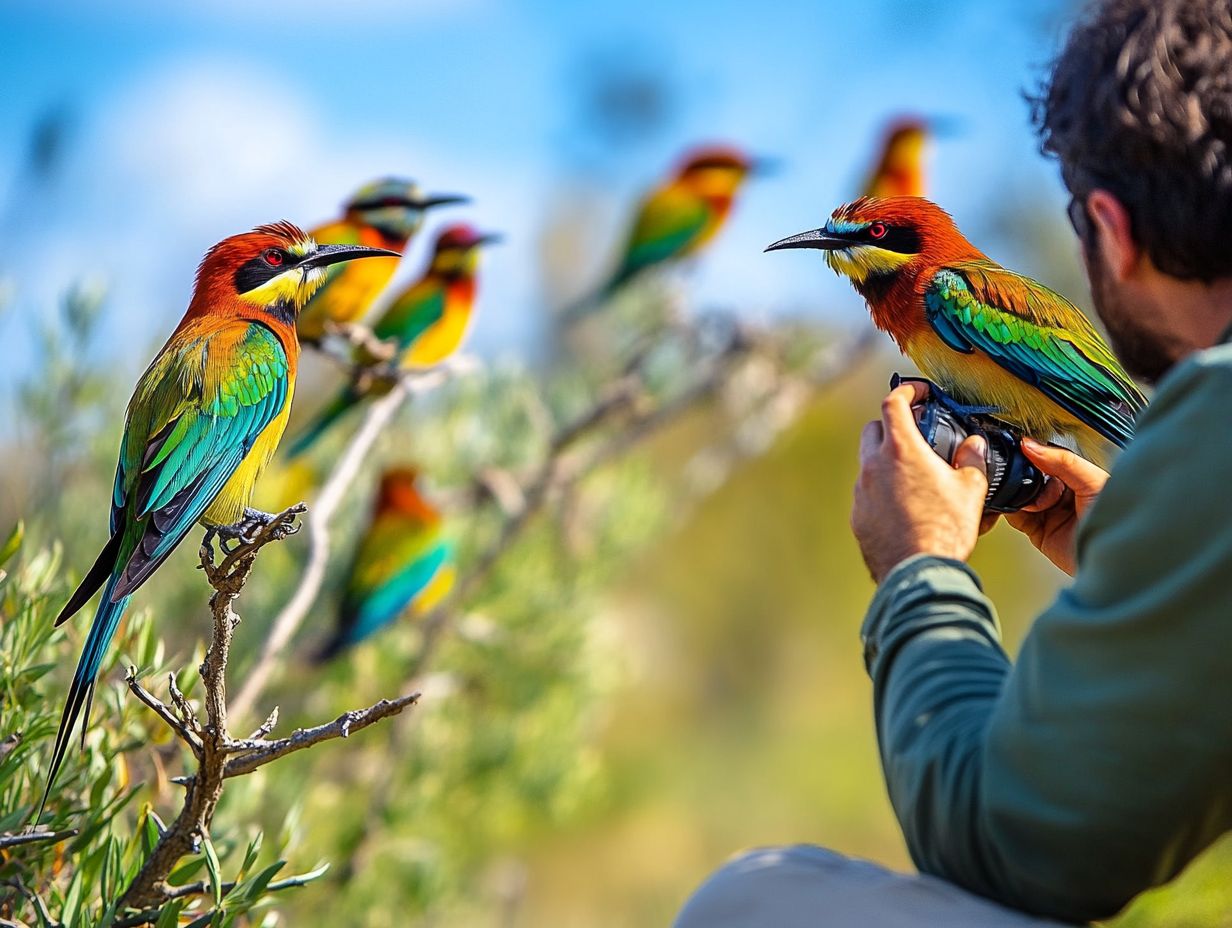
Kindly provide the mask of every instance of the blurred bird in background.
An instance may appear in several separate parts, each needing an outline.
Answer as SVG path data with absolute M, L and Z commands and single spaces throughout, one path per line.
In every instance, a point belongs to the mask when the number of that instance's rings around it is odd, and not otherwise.
M 395 297 L 373 327 L 373 335 L 393 348 L 393 363 L 405 368 L 427 367 L 440 363 L 459 348 L 469 328 L 475 303 L 479 254 L 482 248 L 500 241 L 499 235 L 478 232 L 469 225 L 457 224 L 445 228 L 439 235 L 427 270 L 417 281 Z M 323 408 L 293 442 L 289 450 L 292 457 L 303 454 L 340 418 L 366 397 L 388 389 L 388 382 L 372 378 L 364 383 L 362 378 L 351 383 Z M 360 348 L 356 359 L 362 364 L 371 365 L 383 360 Z
M 318 243 L 364 245 L 402 252 L 422 225 L 426 211 L 435 207 L 469 202 L 467 197 L 456 195 L 425 195 L 414 182 L 398 178 L 385 178 L 368 184 L 355 193 L 346 204 L 342 218 L 312 230 L 310 234 Z M 302 342 L 317 342 L 326 334 L 327 323 L 341 324 L 359 321 L 365 316 L 393 276 L 398 261 L 388 260 L 334 266 L 328 270 L 325 283 L 306 305 L 299 318 L 297 328 Z
M 356 551 L 339 610 L 336 631 L 317 657 L 326 661 L 392 623 L 405 612 L 419 617 L 430 610 L 448 594 L 456 578 L 451 547 L 443 535 L 441 514 L 417 491 L 418 473 L 414 468 L 404 467 L 388 470 L 381 479 L 371 519 Z
M 768 172 L 773 165 L 769 160 L 752 157 L 730 146 L 710 146 L 695 150 L 684 159 L 674 176 L 643 198 L 636 214 L 617 268 L 604 285 L 595 293 L 565 311 L 565 319 L 577 319 L 598 308 L 627 284 L 651 268 L 660 267 L 698 253 L 723 227 L 740 190 L 750 176 Z
M 848 278 L 867 302 L 874 321 L 926 375 L 972 411 L 995 416 L 1033 436 L 1047 438 L 1056 435 L 1072 440 L 1085 458 L 1106 466 L 1110 443 L 1123 448 L 1133 434 L 1135 418 L 1147 401 L 1084 314 L 1065 298 L 1028 277 L 1002 267 L 982 253 L 963 236 L 948 213 L 930 201 L 919 197 L 863 198 L 835 210 L 824 227 L 775 242 L 766 250 L 809 248 L 822 250 L 831 269 Z
M 56 738 L 43 802 L 44 806 L 82 709 L 92 698 L 98 668 L 132 594 L 153 574 L 199 520 L 207 526 L 206 541 L 241 539 L 271 517 L 248 508 L 256 480 L 272 457 L 285 429 L 295 384 L 299 351 L 295 328 L 296 315 L 325 279 L 327 267 L 359 257 L 397 257 L 397 252 L 359 245 L 319 245 L 296 226 L 282 221 L 226 239 L 211 249 L 200 264 L 192 300 L 180 323 L 139 380 L 128 407 L 111 502 L 110 539 L 57 618 L 58 626 L 80 610 L 101 586 L 104 591 L 71 685 Z
M 924 196 L 926 192 L 926 157 L 932 133 L 930 120 L 915 116 L 905 116 L 894 120 L 887 127 L 881 147 L 879 157 L 862 188 L 862 195 L 877 197 L 904 196 Z

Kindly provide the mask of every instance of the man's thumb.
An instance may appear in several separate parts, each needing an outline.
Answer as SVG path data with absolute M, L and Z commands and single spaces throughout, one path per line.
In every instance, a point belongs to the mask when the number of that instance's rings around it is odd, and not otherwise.
M 1036 466 L 1047 475 L 1058 478 L 1078 496 L 1087 496 L 1099 493 L 1108 478 L 1107 472 L 1070 450 L 1052 445 L 1048 445 L 1024 436 L 1021 443 L 1023 451 Z
M 964 440 L 955 452 L 952 463 L 955 468 L 971 467 L 976 469 L 986 476 L 986 463 L 987 441 L 982 435 L 973 435 Z

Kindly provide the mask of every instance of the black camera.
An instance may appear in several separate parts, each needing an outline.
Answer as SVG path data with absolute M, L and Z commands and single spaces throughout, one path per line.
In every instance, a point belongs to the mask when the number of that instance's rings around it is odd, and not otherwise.
M 934 383 L 922 378 L 904 378 L 895 373 L 890 382 L 891 390 L 904 382 L 924 383 L 928 388 L 928 397 L 913 406 L 915 419 L 924 438 L 940 457 L 950 463 L 959 445 L 970 435 L 981 434 L 986 440 L 985 462 L 989 485 L 984 509 L 996 512 L 1014 512 L 1034 501 L 1044 488 L 1045 475 L 1029 461 L 1020 448 L 1021 432 L 989 415 L 975 412 L 957 402 Z

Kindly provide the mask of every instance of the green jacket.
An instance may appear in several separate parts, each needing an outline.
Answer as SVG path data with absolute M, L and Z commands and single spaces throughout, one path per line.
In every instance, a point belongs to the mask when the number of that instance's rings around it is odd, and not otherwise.
M 890 797 L 917 867 L 1019 909 L 1074 922 L 1107 917 L 1148 887 L 1166 882 L 1232 825 L 1232 395 L 1232 346 L 1220 345 L 1187 359 L 1166 377 L 1108 483 L 1078 530 L 1075 580 L 1034 623 L 1014 665 L 1001 646 L 996 613 L 969 566 L 925 555 L 902 562 L 884 579 L 870 607 L 862 632 L 868 669 L 874 683 L 876 724 Z

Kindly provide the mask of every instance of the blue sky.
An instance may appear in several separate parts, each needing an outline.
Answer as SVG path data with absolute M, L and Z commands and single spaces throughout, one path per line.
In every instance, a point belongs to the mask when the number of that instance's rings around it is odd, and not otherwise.
M 583 211 L 590 267 L 579 267 L 574 287 L 601 273 L 632 197 L 696 140 L 730 140 L 782 159 L 783 171 L 749 189 L 728 230 L 689 278 L 698 302 L 739 308 L 752 316 L 801 311 L 843 323 L 857 320 L 861 303 L 820 263 L 760 254 L 768 241 L 818 224 L 856 186 L 884 120 L 902 111 L 940 114 L 960 120 L 962 131 L 937 143 L 933 159 L 933 194 L 992 255 L 1014 261 L 1015 231 L 1005 201 L 1063 204 L 1055 169 L 1038 155 L 1021 92 L 1036 81 L 1062 33 L 1071 4 L 951 0 L 947 2 L 734 2 L 399 0 L 234 0 L 181 4 L 124 0 L 51 4 L 0 0 L 0 94 L 0 213 L 6 232 L 0 271 L 17 297 L 0 319 L 0 382 L 23 368 L 31 316 L 50 310 L 58 293 L 82 274 L 100 278 L 111 288 L 104 342 L 120 363 L 137 366 L 174 325 L 188 299 L 192 273 L 203 249 L 225 235 L 283 216 L 309 226 L 328 219 L 351 189 L 374 176 L 405 173 L 435 190 L 470 192 L 475 205 L 450 214 L 505 233 L 508 242 L 486 264 L 475 346 L 489 355 L 532 351 L 544 293 L 537 255 L 548 217 L 568 206 Z M 672 114 L 652 131 L 607 145 L 580 116 L 588 63 L 597 59 L 665 74 Z M 61 168 L 47 184 L 34 184 L 22 168 L 33 124 L 56 106 L 69 113 L 69 145 Z M 422 239 L 402 267 L 406 277 L 421 265 Z

